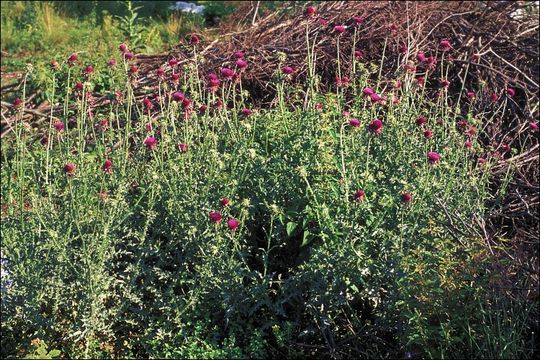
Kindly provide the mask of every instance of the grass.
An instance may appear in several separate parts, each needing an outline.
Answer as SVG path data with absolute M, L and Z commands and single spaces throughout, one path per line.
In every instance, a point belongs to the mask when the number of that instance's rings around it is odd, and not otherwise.
M 134 15 L 119 11 L 128 6 L 120 3 L 114 7 L 119 16 L 105 10 L 98 14 L 100 4 L 94 4 L 84 16 L 77 15 L 69 6 L 60 2 L 40 2 L 6 1 L 1 3 L 2 11 L 1 22 L 2 26 L 1 49 L 5 53 L 2 57 L 2 66 L 6 72 L 18 70 L 27 63 L 46 63 L 58 58 L 62 54 L 77 51 L 87 54 L 86 60 L 92 64 L 103 60 L 102 54 L 111 53 L 114 49 L 111 44 L 116 44 L 127 41 L 135 44 L 134 32 L 128 33 L 122 22 L 123 17 Z M 135 27 L 141 30 L 141 41 L 144 45 L 136 50 L 140 53 L 154 53 L 167 50 L 169 46 L 182 40 L 183 36 L 195 29 L 204 27 L 204 19 L 201 15 L 185 14 L 172 14 L 167 18 L 149 15 L 144 8 L 137 12 Z
M 58 72 L 42 67 L 41 83 L 52 100 L 65 106 L 59 124 L 53 118 L 41 133 L 23 126 L 19 109 L 13 136 L 2 139 L 1 197 L 2 209 L 2 356 L 61 356 L 95 358 L 128 357 L 179 358 L 216 358 L 328 356 L 335 357 L 531 357 L 530 320 L 536 310 L 490 290 L 489 260 L 476 220 L 483 216 L 489 193 L 489 170 L 494 160 L 478 139 L 490 118 L 475 114 L 474 101 L 463 96 L 457 105 L 448 94 L 431 98 L 411 73 L 397 71 L 394 79 L 380 79 L 381 64 L 355 63 L 350 85 L 325 94 L 304 91 L 314 88 L 313 77 L 296 86 L 278 69 L 270 85 L 277 90 L 276 107 L 253 109 L 240 91 L 242 82 L 224 79 L 216 93 L 207 88 L 207 79 L 197 79 L 197 59 L 185 66 L 180 84 L 161 81 L 158 94 L 148 94 L 146 103 L 133 98 L 135 74 L 129 74 L 129 60 L 112 69 L 99 65 L 87 79 L 81 74 L 90 56 L 83 52 L 73 68 L 64 62 Z M 86 92 L 96 86 L 105 92 L 121 89 L 124 99 L 90 112 Z M 116 43 L 107 43 L 109 50 L 99 49 L 99 57 L 119 57 Z M 372 90 L 388 97 L 386 103 L 365 95 L 366 87 L 381 84 Z M 83 91 L 73 91 L 76 81 L 84 82 Z M 429 161 L 428 152 L 436 152 L 441 159 Z M 381 118 L 383 127 L 377 130 L 373 120 Z M 418 117 L 425 116 L 427 123 L 419 125 Z M 390 86 L 400 79 L 402 87 Z M 219 222 L 211 212 L 222 214 Z M 254 110 L 248 117 L 241 110 Z M 219 98 L 225 106 L 215 106 Z

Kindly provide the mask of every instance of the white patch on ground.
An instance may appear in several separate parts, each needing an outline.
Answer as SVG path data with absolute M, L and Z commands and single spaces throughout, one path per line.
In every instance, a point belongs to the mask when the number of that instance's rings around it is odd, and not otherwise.
M 169 9 L 179 11 L 191 13 L 200 14 L 202 13 L 204 9 L 204 5 L 199 5 L 192 3 L 185 2 L 181 1 L 177 1 L 175 4 L 170 6 Z

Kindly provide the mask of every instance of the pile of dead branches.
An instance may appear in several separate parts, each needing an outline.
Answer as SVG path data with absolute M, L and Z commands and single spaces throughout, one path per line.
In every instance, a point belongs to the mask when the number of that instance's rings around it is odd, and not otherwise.
M 529 3 L 501 1 L 495 2 L 341 2 L 320 3 L 313 18 L 304 14 L 306 4 L 293 2 L 284 4 L 280 10 L 265 15 L 256 13 L 258 9 L 256 2 L 247 2 L 218 29 L 203 35 L 198 52 L 205 60 L 199 65 L 201 74 L 218 73 L 222 66 L 234 66 L 234 51 L 243 51 L 250 65 L 242 74 L 243 88 L 249 91 L 253 103 L 259 106 L 267 104 L 273 99 L 274 91 L 268 84 L 279 64 L 278 53 L 286 54 L 286 64 L 295 68 L 295 81 L 303 82 L 307 73 L 306 54 L 306 36 L 316 42 L 317 72 L 322 78 L 322 90 L 329 89 L 334 85 L 336 73 L 336 40 L 335 25 L 347 25 L 348 33 L 340 37 L 341 54 L 353 54 L 353 40 L 352 31 L 356 33 L 356 49 L 363 51 L 365 62 L 379 64 L 383 51 L 385 56 L 383 77 L 393 79 L 407 62 L 414 62 L 416 54 L 421 50 L 428 55 L 435 55 L 438 42 L 445 37 L 452 43 L 453 72 L 448 76 L 458 91 L 465 80 L 465 89 L 479 89 L 481 84 L 488 84 L 491 90 L 500 93 L 509 85 L 517 90 L 512 112 L 522 121 L 535 118 L 538 101 L 538 25 L 536 17 L 528 12 L 535 7 Z M 182 64 L 193 61 L 192 47 L 186 43 L 177 45 L 170 53 L 153 55 L 139 55 L 136 60 L 140 69 L 139 83 L 141 90 L 137 95 L 141 98 L 157 87 L 158 79 L 155 70 L 160 66 L 167 69 L 167 60 L 174 57 Z M 341 56 L 341 67 L 344 74 L 350 73 L 352 56 Z M 110 94 L 94 94 L 96 108 L 102 105 Z M 49 114 L 49 108 L 29 102 L 27 109 L 39 108 L 39 113 Z M 18 84 L 2 87 L 3 99 L 11 91 L 18 91 Z M 399 56 L 399 45 L 406 45 L 409 50 L 407 57 Z M 352 16 L 363 17 L 362 23 L 357 25 Z M 4 102 L 3 107 L 8 108 L 9 104 Z

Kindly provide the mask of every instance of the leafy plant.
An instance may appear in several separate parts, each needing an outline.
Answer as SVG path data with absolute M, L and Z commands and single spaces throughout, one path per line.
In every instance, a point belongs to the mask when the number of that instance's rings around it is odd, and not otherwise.
M 125 1 L 126 13 L 124 16 L 115 16 L 120 22 L 120 27 L 127 41 L 129 41 L 130 45 L 133 50 L 136 50 L 141 48 L 143 44 L 144 35 L 147 31 L 141 22 L 137 11 L 143 7 L 139 6 L 134 7 L 132 1 Z
M 32 340 L 31 345 L 33 348 L 32 352 L 24 356 L 24 358 L 29 359 L 53 359 L 60 358 L 62 354 L 60 350 L 54 349 L 49 351 L 46 343 L 38 338 Z

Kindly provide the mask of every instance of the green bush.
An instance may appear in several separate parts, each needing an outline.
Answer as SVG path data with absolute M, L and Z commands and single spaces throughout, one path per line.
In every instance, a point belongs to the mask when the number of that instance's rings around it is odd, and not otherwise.
M 242 110 L 249 107 L 238 83 L 224 80 L 219 92 L 200 91 L 196 69 L 187 65 L 182 73 L 190 76 L 178 85 L 160 82 L 159 94 L 147 94 L 147 103 L 134 99 L 133 76 L 125 73 L 130 63 L 121 61 L 113 71 L 100 64 L 87 79 L 83 78 L 84 59 L 69 68 L 65 63 L 57 73 L 40 66 L 25 78 L 47 86 L 47 96 L 61 100 L 63 131 L 49 125 L 40 136 L 17 121 L 13 136 L 2 138 L 2 261 L 6 277 L 2 276 L 2 357 L 10 357 L 33 353 L 30 342 L 37 337 L 69 357 L 231 358 L 328 356 L 335 357 L 483 357 L 530 356 L 527 340 L 528 319 L 534 312 L 490 292 L 482 237 L 476 221 L 484 215 L 490 169 L 495 159 L 487 155 L 478 138 L 489 119 L 477 114 L 474 99 L 452 104 L 449 96 L 431 98 L 410 74 L 396 73 L 403 87 L 386 86 L 386 100 L 371 101 L 364 93 L 379 69 L 359 63 L 349 86 L 330 93 L 306 95 L 305 88 L 314 89 L 313 77 L 297 88 L 279 70 L 270 86 L 277 88 L 275 106 L 242 116 Z M 95 86 L 103 92 L 122 91 L 124 99 L 89 112 L 89 100 L 84 94 Z M 175 102 L 171 94 L 181 90 L 191 102 Z M 85 81 L 83 91 L 73 91 L 75 81 Z M 441 161 L 429 161 L 428 152 L 438 152 Z M 382 119 L 382 131 L 375 131 L 373 119 Z M 210 212 L 220 212 L 222 221 L 211 221 Z M 419 126 L 417 117 L 425 115 L 427 123 Z M 463 145 L 468 138 L 475 145 L 470 149 Z M 196 110 L 201 103 L 209 106 L 204 112 Z M 218 96 L 227 106 L 216 107 Z M 111 172 L 103 162 L 112 160 Z M 460 128 L 466 119 L 469 132 Z M 411 193 L 410 203 L 402 196 Z M 178 144 L 188 144 L 187 152 Z

